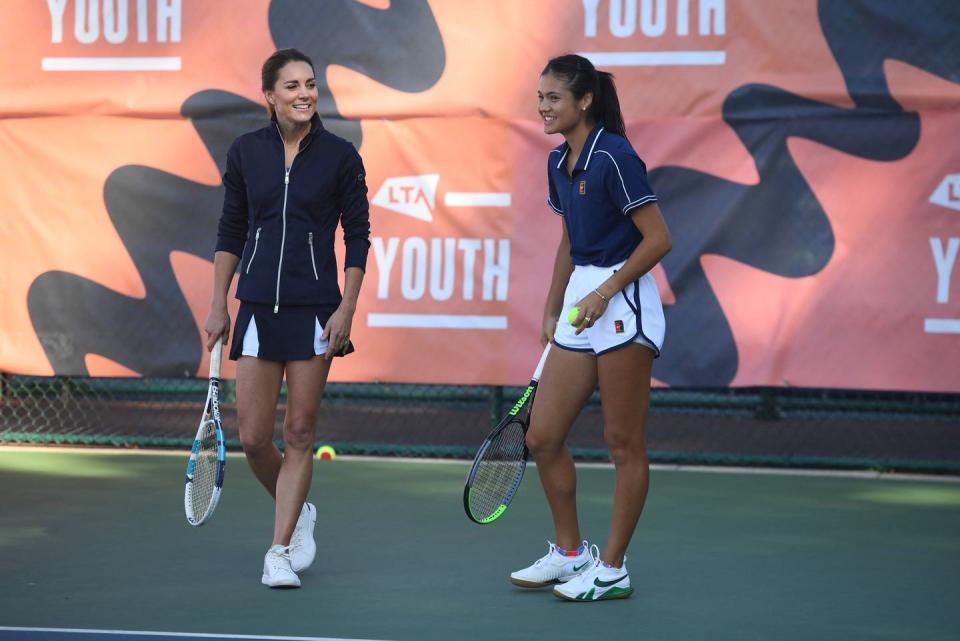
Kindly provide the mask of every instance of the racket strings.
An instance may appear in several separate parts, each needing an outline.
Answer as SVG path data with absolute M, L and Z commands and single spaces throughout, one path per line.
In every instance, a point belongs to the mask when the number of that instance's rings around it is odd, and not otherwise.
M 218 468 L 218 447 L 215 421 L 208 418 L 203 423 L 196 455 L 190 499 L 194 516 L 199 519 L 205 515 L 213 499 Z
M 514 422 L 509 424 L 494 437 L 478 465 L 470 493 L 470 506 L 472 514 L 479 519 L 483 519 L 494 514 L 501 506 L 511 498 L 516 489 L 518 478 L 522 473 L 526 456 L 525 431 L 521 423 Z

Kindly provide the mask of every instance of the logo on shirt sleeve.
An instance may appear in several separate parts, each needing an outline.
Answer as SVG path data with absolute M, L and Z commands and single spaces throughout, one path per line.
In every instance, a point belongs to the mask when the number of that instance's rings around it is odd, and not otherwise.
M 622 333 L 626 330 L 624 330 L 624 325 L 622 320 L 615 320 L 614 325 L 616 333 Z
M 579 194 L 581 195 L 585 195 L 586 191 L 586 182 L 585 180 L 581 180 L 579 184 Z

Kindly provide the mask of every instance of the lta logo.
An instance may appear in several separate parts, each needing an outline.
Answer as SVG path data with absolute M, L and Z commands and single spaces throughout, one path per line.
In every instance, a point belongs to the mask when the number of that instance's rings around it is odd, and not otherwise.
M 931 203 L 959 211 L 960 211 L 960 174 L 952 174 L 944 177 L 944 178 L 929 199 Z
M 388 178 L 378 191 L 372 200 L 373 204 L 398 213 L 429 222 L 432 221 L 432 211 L 435 207 L 439 174 L 420 175 Z

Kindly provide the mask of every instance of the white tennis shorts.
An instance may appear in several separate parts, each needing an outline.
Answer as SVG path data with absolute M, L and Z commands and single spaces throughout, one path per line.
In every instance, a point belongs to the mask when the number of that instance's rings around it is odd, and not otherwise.
M 622 267 L 623 262 L 609 267 L 575 266 L 565 291 L 563 306 L 554 337 L 554 343 L 564 349 L 588 352 L 598 355 L 614 350 L 634 342 L 639 343 L 653 350 L 655 356 L 659 356 L 665 333 L 665 322 L 662 304 L 654 278 L 648 273 L 628 285 L 609 300 L 606 310 L 599 319 L 594 319 L 594 324 L 577 335 L 576 328 L 571 325 L 568 314 L 573 307 Z

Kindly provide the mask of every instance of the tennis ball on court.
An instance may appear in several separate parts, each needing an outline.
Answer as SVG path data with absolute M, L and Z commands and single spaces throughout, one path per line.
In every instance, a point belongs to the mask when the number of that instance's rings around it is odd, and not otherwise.
M 327 445 L 323 445 L 318 448 L 316 454 L 316 458 L 322 460 L 331 460 L 336 458 L 336 453 L 335 449 L 331 446 Z
M 568 320 L 570 324 L 573 324 L 577 319 L 580 313 L 580 309 L 578 306 L 574 306 L 568 313 Z

